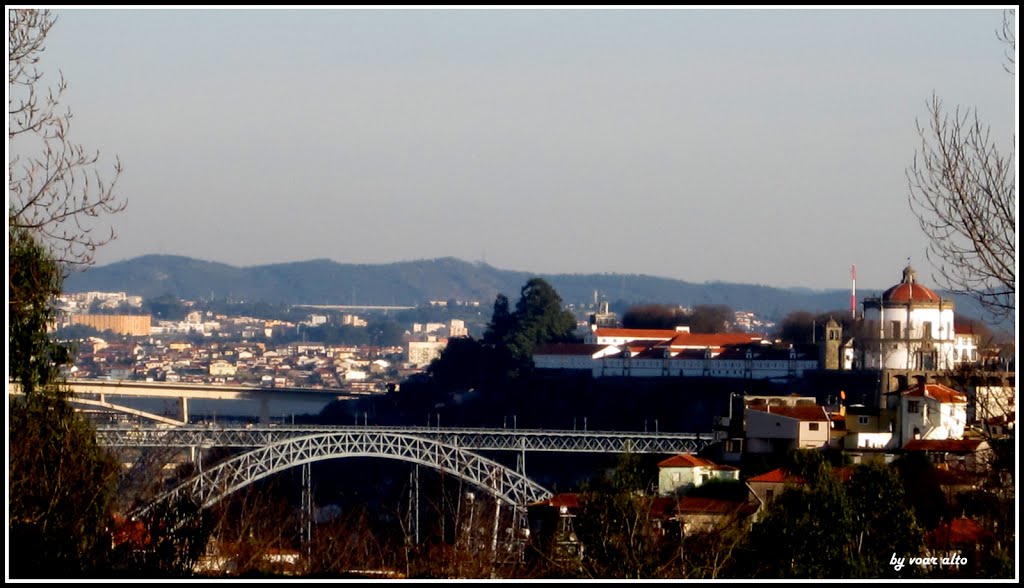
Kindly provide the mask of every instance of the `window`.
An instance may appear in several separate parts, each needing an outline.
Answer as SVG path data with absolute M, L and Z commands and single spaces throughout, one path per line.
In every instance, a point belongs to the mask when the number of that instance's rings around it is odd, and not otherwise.
M 908 401 L 908 407 L 907 412 L 910 413 L 915 414 L 920 412 L 920 401 Z
M 901 322 L 894 320 L 890 322 L 890 337 L 896 339 L 901 338 Z
M 811 422 L 813 423 L 809 423 L 808 427 L 810 431 L 818 431 L 819 429 L 819 423 L 815 422 Z
M 774 497 L 774 490 L 768 489 L 770 490 L 766 490 L 766 501 L 771 501 Z
M 869 417 L 867 416 L 858 416 L 858 424 L 861 425 L 868 425 L 869 423 Z
M 928 321 L 923 322 L 923 327 L 922 338 L 927 339 L 932 339 L 932 322 Z

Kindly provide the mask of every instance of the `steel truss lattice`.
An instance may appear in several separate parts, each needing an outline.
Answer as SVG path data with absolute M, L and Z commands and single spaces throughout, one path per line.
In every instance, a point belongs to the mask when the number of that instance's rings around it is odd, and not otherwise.
M 97 433 L 100 443 L 112 447 L 223 447 L 256 448 L 295 438 L 341 433 L 354 434 L 401 434 L 434 441 L 464 449 L 487 451 L 524 451 L 675 454 L 696 452 L 715 441 L 714 434 L 647 432 L 577 431 L 526 429 L 495 429 L 351 426 L 290 426 L 221 427 L 189 426 L 173 428 L 148 426 L 131 428 L 98 428 Z
M 209 469 L 161 496 L 156 501 L 132 514 L 143 515 L 156 504 L 171 501 L 185 494 L 206 508 L 234 492 L 261 479 L 290 468 L 328 459 L 355 457 L 380 457 L 396 459 L 433 468 L 461 478 L 513 506 L 522 506 L 551 497 L 551 492 L 520 474 L 496 462 L 436 439 L 391 431 L 352 430 L 346 431 L 321 432 L 283 439 L 252 450 Z

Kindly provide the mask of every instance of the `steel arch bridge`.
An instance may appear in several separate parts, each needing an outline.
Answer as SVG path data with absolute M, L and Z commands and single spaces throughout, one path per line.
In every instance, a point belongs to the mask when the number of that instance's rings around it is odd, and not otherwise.
M 252 450 L 211 468 L 157 498 L 154 502 L 135 511 L 133 515 L 144 515 L 156 504 L 172 501 L 183 495 L 191 496 L 204 508 L 210 507 L 225 497 L 246 486 L 271 475 L 291 468 L 329 459 L 356 457 L 380 457 L 400 460 L 433 468 L 455 476 L 488 492 L 509 505 L 519 507 L 548 498 L 553 494 L 524 475 L 498 463 L 443 441 L 401 432 L 388 431 L 352 430 L 324 432 L 289 437 Z

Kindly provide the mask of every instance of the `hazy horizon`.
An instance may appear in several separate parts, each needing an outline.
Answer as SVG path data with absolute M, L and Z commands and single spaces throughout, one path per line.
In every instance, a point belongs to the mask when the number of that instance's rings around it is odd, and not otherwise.
M 927 116 L 926 104 L 934 91 L 949 109 L 974 106 L 1000 146 L 1012 149 L 1016 118 L 1016 77 L 1003 72 L 1004 48 L 994 34 L 1003 22 L 1001 9 L 722 10 L 661 9 L 357 10 L 61 9 L 39 64 L 47 82 L 61 70 L 70 87 L 64 101 L 74 114 L 70 137 L 101 154 L 107 170 L 117 154 L 126 168 L 118 189 L 128 202 L 127 210 L 106 220 L 119 237 L 96 253 L 99 266 L 147 254 L 181 255 L 244 267 L 325 258 L 341 263 L 372 264 L 450 257 L 526 272 L 643 274 L 700 283 L 714 281 L 829 290 L 849 287 L 850 265 L 857 264 L 858 287 L 880 289 L 895 284 L 909 257 L 925 284 L 934 285 L 923 236 L 908 206 L 905 172 L 919 144 L 914 122 Z

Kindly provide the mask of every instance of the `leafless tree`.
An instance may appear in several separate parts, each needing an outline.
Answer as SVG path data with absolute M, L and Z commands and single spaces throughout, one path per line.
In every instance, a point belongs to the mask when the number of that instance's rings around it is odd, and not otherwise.
M 54 85 L 46 85 L 38 65 L 48 36 L 57 18 L 47 10 L 13 9 L 8 11 L 9 25 L 9 84 L 8 88 L 9 134 L 9 228 L 29 229 L 45 241 L 55 257 L 65 268 L 86 267 L 93 264 L 95 249 L 113 239 L 115 233 L 109 228 L 97 233 L 96 219 L 102 215 L 117 213 L 125 208 L 126 202 L 115 193 L 115 185 L 122 172 L 120 160 L 115 158 L 111 176 L 100 171 L 100 152 L 90 150 L 70 138 L 72 111 L 61 102 L 68 85 L 60 72 Z
M 952 291 L 973 296 L 996 317 L 1008 317 L 1015 311 L 1016 256 L 1016 205 L 1014 153 L 1002 154 L 991 134 L 990 127 L 981 122 L 976 109 L 957 107 L 951 112 L 945 109 L 940 98 L 934 94 L 928 104 L 929 114 L 925 122 L 916 122 L 921 144 L 907 173 L 909 184 L 908 201 L 930 243 L 926 254 L 939 272 L 942 285 Z M 1008 13 L 997 37 L 1008 46 L 1008 62 L 1003 68 L 1012 75 L 1014 68 L 1015 35 L 1012 22 L 1012 13 Z
M 1003 67 L 1006 72 L 1012 75 L 1015 74 L 1015 33 L 1014 20 L 1015 10 L 1004 10 L 1002 26 L 1000 30 L 996 32 L 997 38 L 1007 46 L 1004 52 L 1006 62 Z

